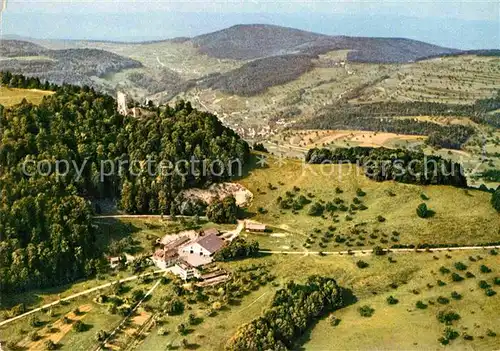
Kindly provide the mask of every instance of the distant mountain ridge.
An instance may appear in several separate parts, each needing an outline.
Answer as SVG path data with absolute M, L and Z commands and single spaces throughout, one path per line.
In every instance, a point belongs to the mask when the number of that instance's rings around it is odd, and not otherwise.
M 451 54 L 460 52 L 460 50 L 442 47 L 415 40 L 402 38 L 379 38 L 361 37 L 331 36 L 290 28 L 271 25 L 254 24 L 250 25 L 236 25 L 229 28 L 195 37 L 190 40 L 200 52 L 209 56 L 224 59 L 246 60 L 290 54 L 320 54 L 335 50 L 352 50 L 347 57 L 349 61 L 377 63 L 401 63 L 414 61 L 426 57 Z
M 333 64 L 340 64 L 340 61 L 383 64 L 415 62 L 427 58 L 462 54 L 466 51 L 439 46 L 415 40 L 402 38 L 384 38 L 333 36 L 286 27 L 262 24 L 236 25 L 235 26 L 190 38 L 182 37 L 160 41 L 150 41 L 139 43 L 122 43 L 110 41 L 92 41 L 72 40 L 50 41 L 16 37 L 0 42 L 0 55 L 3 59 L 1 69 L 36 77 L 59 84 L 66 83 L 81 85 L 86 84 L 111 93 L 119 89 L 140 90 L 144 96 L 159 94 L 159 100 L 168 100 L 195 87 L 217 90 L 229 94 L 244 96 L 258 95 L 270 87 L 284 84 L 295 80 L 315 67 L 320 55 L 339 50 L 348 51 Z M 186 53 L 201 65 L 211 65 L 211 70 L 197 76 L 183 76 L 183 72 L 198 72 L 195 68 L 188 69 L 184 64 Z M 169 55 L 181 52 L 177 67 L 170 67 L 161 61 L 162 49 Z M 121 81 L 108 82 L 106 75 L 136 68 L 121 76 Z M 212 59 L 233 61 L 228 69 L 215 67 Z
M 141 63 L 135 60 L 103 50 L 80 48 L 74 49 L 52 50 L 28 41 L 16 40 L 2 40 L 0 43 L 0 57 L 4 58 L 1 64 L 0 71 L 9 71 L 13 73 L 20 73 L 32 77 L 37 77 L 43 80 L 47 80 L 53 83 L 60 84 L 66 83 L 78 85 L 93 85 L 92 76 L 100 77 L 106 74 L 120 71 L 124 69 L 142 67 Z M 30 59 L 19 59 L 19 57 L 30 57 Z

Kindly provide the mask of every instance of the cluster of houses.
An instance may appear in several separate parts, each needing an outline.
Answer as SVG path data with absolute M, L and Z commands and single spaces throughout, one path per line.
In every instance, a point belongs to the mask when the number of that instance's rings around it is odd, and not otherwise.
M 202 275 L 199 268 L 212 262 L 214 254 L 228 244 L 232 237 L 232 234 L 224 239 L 224 235 L 215 228 L 210 228 L 199 231 L 191 230 L 181 232 L 174 235 L 168 234 L 162 238 L 157 240 L 157 248 L 151 258 L 152 263 L 160 269 L 168 270 L 174 274 L 187 281 L 195 278 L 201 278 L 207 283 L 212 280 L 216 281 L 221 278 L 224 274 L 211 273 Z M 266 231 L 266 225 L 247 221 L 244 228 L 248 232 L 262 232 Z M 116 267 L 119 263 L 121 258 L 117 257 L 110 257 L 109 261 L 112 268 Z M 133 256 L 126 254 L 127 264 L 133 261 Z
M 226 245 L 226 241 L 220 237 L 220 233 L 215 227 L 198 232 L 194 231 L 188 231 L 182 232 L 175 236 L 167 235 L 158 241 L 160 248 L 156 249 L 152 258 L 153 262 L 158 268 L 165 269 L 169 269 L 175 274 L 185 280 L 201 277 L 198 267 L 211 263 L 213 260 L 213 255 Z

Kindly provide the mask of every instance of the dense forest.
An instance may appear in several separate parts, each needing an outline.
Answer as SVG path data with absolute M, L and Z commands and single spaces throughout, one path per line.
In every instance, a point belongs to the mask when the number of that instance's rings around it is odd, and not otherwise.
M 140 119 L 117 114 L 115 100 L 109 96 L 100 94 L 88 87 L 61 86 L 48 85 L 57 93 L 44 99 L 38 107 L 25 101 L 9 109 L 0 108 L 1 139 L 0 148 L 0 291 L 18 291 L 64 283 L 99 271 L 100 263 L 94 243 L 94 230 L 90 222 L 93 211 L 90 200 L 109 198 L 117 199 L 123 210 L 130 213 L 169 213 L 174 209 L 173 200 L 182 189 L 194 186 L 202 186 L 228 178 L 233 170 L 234 159 L 244 165 L 249 155 L 249 146 L 233 131 L 223 126 L 216 116 L 193 109 L 189 102 L 179 101 L 174 108 L 167 106 L 152 109 L 148 115 Z M 9 81 L 9 86 L 41 88 L 46 84 L 37 80 L 2 74 L 0 81 Z M 208 163 L 220 160 L 211 172 L 204 169 L 204 159 Z M 178 165 L 176 169 L 156 169 L 162 161 L 169 165 Z M 151 165 L 152 172 L 144 164 Z
M 226 350 L 284 350 L 293 349 L 297 340 L 311 325 L 314 320 L 328 312 L 343 306 L 342 292 L 333 279 L 317 276 L 310 276 L 303 285 L 291 281 L 287 283 L 285 287 L 277 291 L 271 303 L 271 307 L 263 312 L 261 316 L 240 327 L 235 334 L 228 342 L 226 346 Z
M 487 124 L 500 129 L 500 114 L 491 112 L 500 109 L 500 90 L 494 98 L 477 100 L 473 105 L 467 105 L 449 104 L 429 102 L 383 102 L 359 105 L 354 105 L 346 103 L 329 107 L 320 114 L 312 119 L 303 121 L 294 127 L 301 129 L 350 129 L 387 132 L 415 135 L 427 135 L 429 144 L 436 147 L 459 149 L 474 133 L 474 128 L 462 125 L 442 125 L 425 121 L 420 121 L 415 118 L 395 118 L 399 116 L 455 116 L 470 117 L 475 123 Z
M 243 96 L 252 96 L 263 92 L 270 87 L 286 83 L 296 79 L 313 67 L 312 61 L 313 57 L 309 55 L 285 55 L 281 56 L 274 56 L 255 60 L 245 64 L 241 67 L 226 73 L 219 75 L 214 75 L 201 84 L 202 86 L 217 89 L 223 92 Z
M 483 180 L 491 182 L 500 182 L 500 169 L 489 169 L 483 172 L 479 175 Z
M 451 185 L 459 187 L 467 187 L 467 181 L 461 164 L 437 156 L 427 155 L 417 152 L 412 152 L 400 149 L 396 150 L 381 148 L 359 147 L 352 148 L 337 148 L 333 150 L 324 148 L 322 149 L 315 148 L 309 150 L 305 158 L 306 163 L 314 164 L 348 162 L 355 164 L 359 164 L 364 170 L 367 177 L 376 181 L 381 181 L 392 180 L 404 183 L 419 184 L 425 185 L 434 184 Z

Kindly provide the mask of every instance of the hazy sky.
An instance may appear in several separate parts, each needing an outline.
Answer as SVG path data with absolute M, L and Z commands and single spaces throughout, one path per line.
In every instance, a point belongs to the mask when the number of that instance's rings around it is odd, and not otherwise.
M 387 0 L 370 1 L 362 0 L 243 0 L 236 1 L 190 0 L 181 1 L 158 0 L 7 0 L 1 27 L 2 33 L 41 38 L 98 39 L 131 41 L 164 39 L 179 36 L 192 36 L 217 30 L 240 23 L 263 23 L 281 25 L 333 35 L 404 37 L 426 41 L 445 46 L 468 49 L 483 48 L 500 48 L 500 1 L 466 1 L 432 0 L 423 1 Z
M 162 0 L 22 0 L 7 0 L 9 11 L 65 12 L 82 13 L 102 12 L 159 11 L 186 12 L 233 12 L 240 13 L 244 12 L 257 13 L 267 12 L 271 13 L 310 12 L 316 12 L 330 14 L 368 14 L 379 15 L 383 14 L 400 15 L 411 17 L 432 17 L 498 21 L 500 8 L 498 0 L 480 1 L 471 0 L 467 1 L 434 0 L 420 1 L 398 0 L 378 0 L 374 1 L 358 0 L 258 0 L 228 0 L 224 1 L 216 0 L 186 0 L 182 1 Z

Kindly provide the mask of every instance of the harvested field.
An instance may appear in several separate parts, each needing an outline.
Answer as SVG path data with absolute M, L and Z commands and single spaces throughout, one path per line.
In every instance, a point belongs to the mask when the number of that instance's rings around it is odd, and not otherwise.
M 377 147 L 390 147 L 395 143 L 405 144 L 406 143 L 423 143 L 427 137 L 423 136 L 379 132 L 352 130 L 298 130 L 300 131 L 286 133 L 284 138 L 286 143 L 293 147 L 311 148 L 316 147 L 322 147 L 330 145 L 341 146 L 354 146 Z
M 40 339 L 36 341 L 31 341 L 28 337 L 24 339 L 18 344 L 20 348 L 30 350 L 45 350 L 45 342 L 50 339 L 56 344 L 57 344 L 71 331 L 73 323 L 79 320 L 82 320 L 89 311 L 91 311 L 92 307 L 90 304 L 86 304 L 79 307 L 80 314 L 76 314 L 71 312 L 64 316 L 69 319 L 72 323 L 65 323 L 63 318 L 60 319 L 51 326 L 52 330 L 56 332 L 51 333 L 48 327 L 41 329 L 39 333 Z

